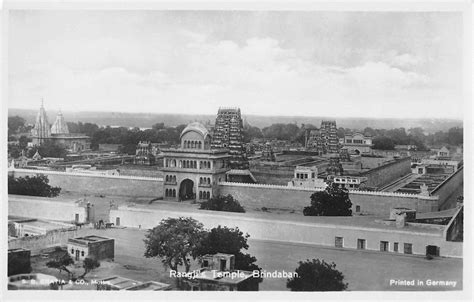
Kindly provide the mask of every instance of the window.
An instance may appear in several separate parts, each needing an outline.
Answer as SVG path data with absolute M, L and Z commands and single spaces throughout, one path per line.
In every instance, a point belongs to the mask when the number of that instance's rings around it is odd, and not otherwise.
M 74 248 L 72 248 L 71 251 L 72 254 L 74 254 Z
M 393 252 L 398 252 L 399 243 L 398 242 L 394 242 L 393 247 Z
M 407 254 L 412 254 L 412 244 L 410 243 L 404 243 L 404 253 Z
M 357 249 L 365 249 L 366 247 L 366 240 L 364 239 L 358 239 L 357 242 Z
M 84 251 L 81 251 L 81 256 L 84 257 L 85 253 Z
M 359 213 L 360 211 L 360 206 L 358 205 L 356 205 L 356 212 Z
M 380 241 L 380 251 L 387 252 L 388 252 L 389 246 L 389 242 L 385 241 Z
M 335 237 L 335 247 L 339 248 L 343 248 L 343 237 Z

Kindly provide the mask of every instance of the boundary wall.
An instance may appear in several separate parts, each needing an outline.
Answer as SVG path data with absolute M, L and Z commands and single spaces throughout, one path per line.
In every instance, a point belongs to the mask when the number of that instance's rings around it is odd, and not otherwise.
M 290 210 L 298 210 L 302 212 L 303 208 L 310 205 L 310 196 L 317 191 L 322 191 L 322 189 L 317 189 L 297 187 L 291 187 L 279 185 L 253 184 L 226 182 L 219 182 L 219 194 L 224 195 L 230 194 L 240 202 L 245 207 L 261 209 L 260 208 L 265 207 L 270 209 L 274 208 Z M 352 203 L 352 209 L 353 213 L 380 215 L 388 217 L 390 213 L 391 208 L 398 207 L 405 207 L 416 210 L 420 213 L 438 211 L 438 196 L 427 196 L 412 194 L 389 192 L 384 192 L 349 190 L 349 197 Z
M 161 220 L 171 217 L 176 218 L 184 216 L 191 216 L 202 223 L 205 228 L 213 228 L 220 225 L 232 228 L 237 227 L 244 233 L 248 233 L 251 239 L 276 241 L 287 243 L 297 243 L 335 247 L 335 237 L 343 237 L 343 248 L 356 249 L 358 239 L 366 239 L 366 250 L 380 251 L 380 241 L 389 241 L 389 252 L 393 252 L 395 241 L 399 244 L 399 253 L 403 253 L 404 243 L 412 244 L 412 253 L 418 255 L 425 255 L 427 245 L 435 245 L 440 247 L 440 255 L 447 257 L 462 257 L 462 243 L 446 241 L 442 230 L 436 231 L 412 231 L 409 226 L 404 229 L 371 227 L 337 224 L 337 220 L 346 218 L 335 218 L 334 224 L 313 222 L 299 222 L 249 217 L 244 213 L 221 213 L 212 211 L 188 212 L 157 210 L 122 206 L 110 212 L 110 221 L 115 222 L 119 218 L 121 226 L 150 229 L 158 225 Z M 350 217 L 347 219 L 368 219 L 365 217 Z
M 63 192 L 76 192 L 84 194 L 97 194 L 156 198 L 163 197 L 163 178 L 132 176 L 105 175 L 75 172 L 68 172 L 44 170 L 18 169 L 9 169 L 9 175 L 16 177 L 34 176 L 42 174 L 48 176 L 50 186 L 56 186 L 61 188 Z

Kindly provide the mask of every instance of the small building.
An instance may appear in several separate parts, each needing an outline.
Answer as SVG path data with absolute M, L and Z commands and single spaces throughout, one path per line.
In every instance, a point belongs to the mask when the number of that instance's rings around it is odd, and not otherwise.
M 68 252 L 72 258 L 76 261 L 81 261 L 87 258 L 91 258 L 97 260 L 111 259 L 112 261 L 114 258 L 114 239 L 93 235 L 89 235 L 91 236 L 80 237 L 69 239 L 67 246 Z
M 322 179 L 318 178 L 318 168 L 315 166 L 296 166 L 295 168 L 294 175 L 293 179 L 288 183 L 288 186 L 310 188 L 325 189 L 327 186 L 326 182 Z
M 218 253 L 214 255 L 206 255 L 202 257 L 202 270 L 192 279 L 187 281 L 193 291 L 258 291 L 258 279 L 254 278 L 251 271 L 234 270 L 235 256 L 231 254 Z
M 16 275 L 21 274 L 29 274 L 31 271 L 31 263 L 30 259 L 31 255 L 31 251 L 27 249 L 19 248 L 13 249 L 8 249 L 8 276 Z
M 450 153 L 449 148 L 448 150 L 446 146 L 443 146 L 442 148 L 437 151 L 437 158 L 448 158 L 450 157 Z
M 137 146 L 136 150 L 136 154 L 134 160 L 134 164 L 141 165 L 151 165 L 155 164 L 155 156 L 153 153 L 153 147 L 150 141 L 140 141 Z
M 75 225 L 66 223 L 36 219 L 27 218 L 11 217 L 8 222 L 9 226 L 9 235 L 13 237 L 22 238 L 20 237 L 37 236 L 44 235 L 52 231 L 75 231 L 77 227 Z
M 353 134 L 349 134 L 344 136 L 344 139 L 343 144 L 350 154 L 371 154 L 372 152 L 372 138 L 364 135 L 360 133 L 355 133 Z
M 367 182 L 367 178 L 365 177 L 344 176 L 340 175 L 341 176 L 336 176 L 331 179 L 334 184 L 339 185 L 337 186 L 341 188 L 352 189 L 359 189 L 361 186 Z

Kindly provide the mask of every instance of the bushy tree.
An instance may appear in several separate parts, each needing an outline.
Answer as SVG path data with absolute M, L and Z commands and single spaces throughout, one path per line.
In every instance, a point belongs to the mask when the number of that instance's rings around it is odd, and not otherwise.
M 205 234 L 203 228 L 203 224 L 190 217 L 181 217 L 177 218 L 171 218 L 163 219 L 160 224 L 147 232 L 145 241 L 145 252 L 144 256 L 148 258 L 155 257 L 159 257 L 164 266 L 176 271 L 178 271 L 178 266 L 184 265 L 187 273 L 190 269 L 190 257 L 196 258 L 196 250 L 202 239 Z
M 255 263 L 257 259 L 249 254 L 242 252 L 249 248 L 247 241 L 250 236 L 248 233 L 244 235 L 242 231 L 240 231 L 238 227 L 234 228 L 223 227 L 219 225 L 217 228 L 213 228 L 203 236 L 200 243 L 195 251 L 195 256 L 203 256 L 203 255 L 220 253 L 233 254 L 235 257 L 235 263 L 234 265 L 235 269 L 248 271 L 261 270 L 261 268 Z M 258 281 L 263 281 L 260 277 Z
M 228 194 L 230 195 L 222 196 L 220 195 L 212 198 L 206 201 L 201 202 L 200 209 L 211 210 L 216 211 L 239 212 L 243 213 L 245 210 L 236 199 L 234 199 L 232 195 Z
M 84 279 L 82 278 L 84 278 L 86 274 L 99 267 L 100 267 L 100 263 L 98 260 L 91 258 L 85 258 L 83 262 L 84 273 L 78 278 Z
M 61 275 L 62 271 L 66 271 L 68 273 L 68 277 L 71 278 L 72 276 L 72 272 L 67 267 L 75 263 L 74 262 L 74 261 L 67 252 L 68 251 L 63 251 L 57 250 L 56 253 L 57 253 L 55 257 L 51 260 L 46 263 L 46 267 L 58 269 Z
M 287 287 L 292 291 L 342 291 L 347 289 L 348 284 L 343 282 L 344 281 L 344 277 L 342 273 L 336 269 L 336 265 L 334 262 L 330 264 L 325 262 L 324 260 L 315 259 L 309 260 L 309 259 L 304 262 L 300 261 L 299 266 L 295 271 L 297 275 L 293 278 L 287 280 Z
M 8 175 L 8 194 L 12 194 L 34 196 L 51 197 L 55 197 L 59 195 L 61 188 L 59 187 L 53 187 L 49 185 L 49 180 L 47 176 L 43 175 L 34 176 L 30 177 L 30 176 L 16 178 L 12 175 Z
M 352 209 L 351 211 L 352 204 L 349 198 L 348 189 L 340 188 L 335 184 L 330 185 L 324 191 L 320 191 L 312 194 L 310 198 L 311 198 L 311 205 L 304 208 L 303 213 L 306 216 L 352 216 Z
M 8 118 L 8 132 L 9 136 L 11 134 L 17 133 L 23 130 L 26 121 L 25 120 L 25 119 L 19 116 L 11 116 L 9 117 Z
M 383 136 L 381 137 L 377 137 L 373 139 L 373 147 L 374 149 L 383 150 L 394 150 L 395 145 L 394 141 L 391 138 Z

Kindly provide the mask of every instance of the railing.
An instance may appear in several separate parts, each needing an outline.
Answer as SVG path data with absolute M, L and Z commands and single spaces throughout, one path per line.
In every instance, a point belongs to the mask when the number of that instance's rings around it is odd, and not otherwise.
M 312 188 L 296 187 L 280 185 L 264 184 L 255 184 L 232 182 L 219 182 L 218 185 L 223 186 L 250 187 L 248 188 L 261 188 L 276 189 L 285 190 L 306 191 L 310 191 L 314 192 L 321 191 L 325 190 L 321 188 Z M 438 196 L 425 196 L 417 194 L 402 193 L 392 192 L 368 191 L 360 190 L 349 190 L 349 194 L 366 195 L 381 196 L 404 197 L 421 199 L 428 200 L 438 200 Z

